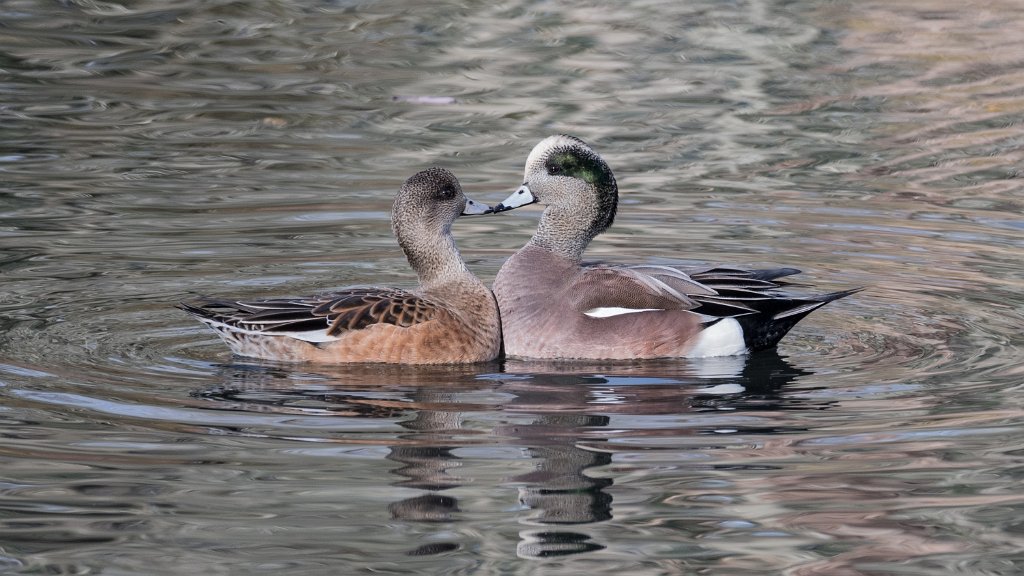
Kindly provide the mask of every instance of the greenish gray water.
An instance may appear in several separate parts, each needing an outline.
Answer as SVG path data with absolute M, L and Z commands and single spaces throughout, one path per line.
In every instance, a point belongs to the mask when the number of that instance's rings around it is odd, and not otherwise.
M 1022 529 L 1024 250 L 1021 167 L 1024 162 L 1024 7 L 1001 0 L 977 7 L 941 0 L 909 3 L 737 2 L 428 2 L 20 2 L 0 4 L 0 570 L 14 574 L 681 574 L 1014 574 L 1024 559 Z M 590 257 L 616 261 L 705 262 L 798 267 L 823 290 L 868 285 L 869 290 L 812 314 L 772 353 L 747 358 L 620 365 L 509 363 L 440 369 L 291 366 L 232 359 L 213 334 L 170 306 L 197 293 L 243 297 L 313 293 L 348 284 L 414 282 L 387 223 L 392 196 L 405 177 L 433 163 L 453 169 L 473 198 L 496 203 L 520 182 L 525 155 L 540 138 L 557 131 L 578 135 L 602 153 L 616 172 L 622 196 L 617 224 L 591 246 Z M 471 268 L 488 282 L 535 226 L 537 213 L 526 208 L 504 216 L 460 220 L 454 233 Z

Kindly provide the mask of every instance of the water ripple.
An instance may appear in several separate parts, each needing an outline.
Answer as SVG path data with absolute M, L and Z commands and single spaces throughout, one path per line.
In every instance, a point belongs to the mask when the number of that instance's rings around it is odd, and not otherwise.
M 0 421 L 4 433 L 0 571 L 151 573 L 157 565 L 198 572 L 257 571 L 524 572 L 579 573 L 711 571 L 752 574 L 1011 572 L 1017 564 L 1021 435 L 1022 236 L 1019 42 L 1024 14 L 1013 2 L 963 6 L 948 2 L 827 4 L 806 2 L 555 4 L 240 3 L 146 2 L 5 3 L 0 204 Z M 522 161 L 536 140 L 557 131 L 590 140 L 614 169 L 622 196 L 615 226 L 591 245 L 590 257 L 612 261 L 800 267 L 808 291 L 867 287 L 810 315 L 771 353 L 701 362 L 585 363 L 507 361 L 461 367 L 301 366 L 233 359 L 213 334 L 170 306 L 196 294 L 247 296 L 306 294 L 359 283 L 410 285 L 414 279 L 389 230 L 392 195 L 407 175 L 435 163 L 454 169 L 472 197 L 497 202 L 522 181 Z M 470 267 L 487 282 L 536 227 L 537 211 L 526 209 L 499 217 L 459 221 L 453 229 Z

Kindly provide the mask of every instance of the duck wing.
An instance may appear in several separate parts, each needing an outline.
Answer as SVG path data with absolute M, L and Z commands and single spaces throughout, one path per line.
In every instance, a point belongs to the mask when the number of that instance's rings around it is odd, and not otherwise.
M 320 296 L 301 298 L 287 298 L 238 301 L 219 299 L 204 299 L 194 303 L 181 303 L 179 307 L 214 327 L 241 332 L 288 336 L 312 342 L 319 342 L 337 339 L 345 332 L 363 329 L 376 324 L 388 324 L 400 327 L 409 327 L 429 321 L 439 314 L 440 306 L 412 292 L 394 288 L 368 287 L 353 287 Z
M 688 310 L 707 316 L 711 320 L 748 315 L 765 314 L 778 319 L 788 316 L 802 316 L 827 302 L 850 294 L 858 290 L 803 297 L 789 295 L 782 289 L 790 283 L 779 279 L 801 273 L 796 268 L 755 269 L 751 270 L 731 267 L 691 268 L 652 264 L 625 266 L 594 264 L 583 268 L 578 279 L 571 288 L 576 309 L 593 316 L 610 315 L 611 309 L 619 313 L 661 309 Z
M 638 312 L 661 310 L 688 310 L 701 315 L 705 326 L 711 326 L 725 318 L 734 318 L 740 325 L 747 349 L 756 350 L 772 347 L 803 317 L 830 302 L 857 292 L 863 288 L 813 295 L 794 295 L 782 289 L 790 283 L 780 279 L 801 272 L 792 268 L 762 269 L 749 270 L 727 267 L 693 269 L 661 265 L 611 266 L 595 265 L 584 268 L 579 280 L 572 287 L 577 309 L 589 316 L 600 318 Z
M 601 317 L 630 312 L 665 309 L 670 310 L 688 310 L 700 306 L 699 302 L 693 298 L 697 295 L 716 295 L 714 290 L 691 278 L 683 272 L 666 267 L 638 267 L 603 265 L 595 265 L 582 268 L 570 286 L 570 297 L 574 309 L 590 316 Z

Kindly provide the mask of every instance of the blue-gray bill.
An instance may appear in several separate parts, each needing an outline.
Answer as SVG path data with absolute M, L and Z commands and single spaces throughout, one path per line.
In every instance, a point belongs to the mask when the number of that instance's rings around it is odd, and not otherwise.
M 463 216 L 488 214 L 496 211 L 495 209 L 486 204 L 481 203 L 468 198 L 467 197 L 466 206 L 460 215 Z
M 490 209 L 490 213 L 496 213 L 514 209 L 531 204 L 535 203 L 539 200 L 531 193 L 528 183 L 523 183 L 517 190 L 504 200 Z

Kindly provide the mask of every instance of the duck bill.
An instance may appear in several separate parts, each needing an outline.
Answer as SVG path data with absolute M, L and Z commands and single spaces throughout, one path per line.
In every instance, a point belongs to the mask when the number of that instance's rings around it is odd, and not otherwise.
M 531 204 L 536 203 L 537 199 L 531 191 L 527 183 L 523 183 L 518 189 L 507 198 L 492 208 L 491 211 L 495 213 L 510 210 Z
M 466 205 L 460 216 L 478 215 L 491 213 L 495 211 L 495 209 L 485 204 L 473 200 L 467 197 L 466 200 Z

